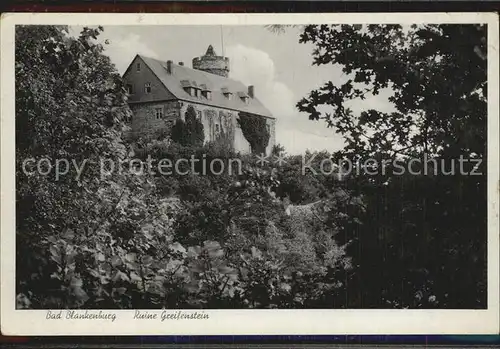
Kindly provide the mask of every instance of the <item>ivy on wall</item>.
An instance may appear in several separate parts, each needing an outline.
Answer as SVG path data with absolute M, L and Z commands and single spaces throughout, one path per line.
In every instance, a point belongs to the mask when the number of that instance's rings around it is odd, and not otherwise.
M 218 112 L 214 110 L 208 109 L 205 113 L 208 125 L 208 137 L 211 142 L 215 142 L 224 146 L 232 149 L 234 146 L 234 126 L 233 126 L 231 114 L 222 112 L 216 113 Z M 216 125 L 219 125 L 219 133 L 216 132 Z
M 232 145 L 233 144 L 234 136 L 234 128 L 232 123 L 232 119 L 230 114 L 225 115 L 221 115 L 219 112 L 219 121 L 221 129 L 219 134 L 218 137 L 219 140 L 222 140 Z
M 249 143 L 253 154 L 265 154 L 270 138 L 270 133 L 267 127 L 267 122 L 265 118 L 255 115 L 243 112 L 240 112 L 239 115 L 238 122 L 242 130 L 242 132 L 245 138 Z
M 213 141 L 215 137 L 215 123 L 217 116 L 217 114 L 215 110 L 209 109 L 205 111 L 206 118 L 208 123 L 208 129 L 209 127 L 208 133 L 209 137 L 208 137 L 210 141 Z

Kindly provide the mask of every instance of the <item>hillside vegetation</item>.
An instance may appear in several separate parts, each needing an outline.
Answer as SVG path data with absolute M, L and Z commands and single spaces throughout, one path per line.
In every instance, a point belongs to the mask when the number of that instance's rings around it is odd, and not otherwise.
M 78 39 L 68 36 L 63 26 L 21 26 L 16 28 L 16 264 L 17 304 L 19 308 L 430 308 L 434 307 L 477 308 L 486 307 L 486 176 L 394 175 L 392 168 L 376 175 L 355 174 L 340 176 L 321 173 L 321 160 L 370 156 L 380 159 L 392 158 L 405 149 L 408 153 L 398 157 L 404 163 L 427 152 L 437 158 L 450 159 L 461 154 L 482 158 L 485 153 L 486 108 L 485 93 L 485 61 L 473 48 L 481 45 L 484 27 L 464 26 L 475 35 L 457 56 L 448 48 L 456 37 L 467 37 L 452 26 L 431 27 L 404 34 L 396 27 L 374 26 L 367 34 L 347 25 L 335 30 L 327 26 L 305 26 L 301 39 L 319 46 L 314 58 L 315 64 L 342 64 L 348 73 L 356 72 L 355 83 L 375 83 L 375 90 L 389 85 L 394 86 L 399 113 L 388 115 L 371 110 L 356 118 L 343 104 L 348 99 L 364 95 L 351 82 L 339 87 L 328 84 L 298 103 L 298 108 L 317 120 L 316 106 L 331 103 L 337 109 L 328 120 L 347 141 L 346 149 L 336 154 L 320 153 L 290 156 L 275 146 L 274 155 L 282 154 L 285 164 L 258 163 L 256 156 L 234 154 L 223 139 L 205 145 L 196 132 L 172 142 L 162 139 L 131 143 L 124 136 L 131 116 L 122 80 L 96 40 L 102 28 L 84 29 Z M 194 170 L 202 171 L 202 161 L 217 160 L 225 169 L 235 159 L 241 162 L 241 172 L 199 175 L 194 173 L 165 175 L 139 170 L 140 160 L 156 167 L 162 159 L 200 159 Z M 386 53 L 393 62 L 367 57 L 353 62 L 344 56 L 348 48 L 368 44 L 366 35 L 372 35 L 373 49 Z M 58 176 L 47 165 L 58 159 L 69 159 L 70 166 L 66 175 Z M 424 62 L 437 51 L 443 56 L 435 68 Z M 303 156 L 312 160 L 312 170 L 302 174 Z M 398 65 L 403 53 L 413 58 L 415 65 Z M 393 36 L 403 43 L 415 34 L 409 54 L 406 45 L 397 46 Z M 442 86 L 451 89 L 444 100 L 440 95 Z M 110 164 L 122 164 L 122 171 L 111 171 Z M 421 61 L 419 76 L 410 74 Z M 48 159 L 38 170 L 34 164 L 41 159 Z M 338 38 L 350 44 L 335 47 Z M 413 122 L 423 132 L 411 132 Z M 77 168 L 85 162 L 85 170 L 78 175 Z M 103 158 L 109 171 L 103 174 Z M 186 163 L 181 172 L 193 169 Z M 434 37 L 429 45 L 424 36 Z M 177 127 L 188 128 L 190 121 Z

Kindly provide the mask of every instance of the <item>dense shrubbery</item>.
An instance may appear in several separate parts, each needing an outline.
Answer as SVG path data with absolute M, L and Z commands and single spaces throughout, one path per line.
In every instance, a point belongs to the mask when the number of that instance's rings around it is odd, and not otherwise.
M 246 140 L 249 142 L 251 149 L 252 153 L 257 154 L 265 154 L 270 138 L 270 134 L 267 127 L 267 120 L 259 116 L 243 112 L 238 113 L 238 123 Z
M 66 36 L 62 27 L 20 27 L 17 31 L 17 117 L 16 131 L 18 135 L 17 154 L 18 209 L 17 214 L 17 278 L 18 306 L 30 308 L 112 308 L 285 307 L 321 306 L 321 298 L 340 287 L 334 276 L 343 259 L 341 248 L 334 254 L 324 247 L 331 243 L 335 228 L 326 226 L 314 237 L 309 235 L 310 227 L 293 225 L 275 191 L 290 197 L 293 186 L 283 187 L 277 177 L 287 182 L 286 176 L 257 166 L 249 157 L 239 157 L 218 141 L 202 146 L 198 140 L 175 143 L 148 139 L 140 150 L 134 150 L 120 139 L 129 112 L 120 79 L 98 45 L 93 40 L 100 31 L 85 29 L 77 40 Z M 27 176 L 22 170 L 23 160 L 35 154 L 39 157 L 89 159 L 96 163 L 102 158 L 119 161 L 131 157 L 159 159 L 189 159 L 193 156 L 208 162 L 217 158 L 226 166 L 234 158 L 241 160 L 242 170 L 220 175 L 185 175 L 133 174 L 130 169 L 101 178 L 95 167 L 90 166 L 78 182 L 70 175 L 59 180 L 34 172 Z M 73 83 L 97 73 L 91 84 Z M 77 67 L 75 62 L 86 62 Z
M 223 138 L 204 145 L 197 135 L 187 141 L 145 140 L 140 150 L 121 140 L 130 114 L 120 77 L 95 40 L 100 30 L 84 29 L 79 38 L 69 38 L 62 27 L 17 27 L 16 31 L 16 163 L 17 197 L 16 270 L 18 308 L 210 308 L 485 307 L 485 275 L 485 176 L 395 176 L 390 173 L 376 176 L 351 175 L 341 178 L 319 172 L 321 161 L 332 156 L 325 152 L 304 155 L 313 170 L 302 174 L 302 156 L 286 156 L 283 166 L 259 165 L 254 157 L 235 154 Z M 392 132 L 404 140 L 407 120 L 401 115 L 363 114 L 356 125 L 342 102 L 349 90 L 353 98 L 362 94 L 350 85 L 338 90 L 329 85 L 319 93 L 313 93 L 298 106 L 317 118 L 315 106 L 332 100 L 328 95 L 337 96 L 337 113 L 329 116 L 348 144 L 336 157 L 375 156 L 390 157 L 385 135 L 374 133 L 372 138 L 361 142 L 365 128 L 387 122 L 379 131 Z M 155 164 L 160 159 L 199 159 L 193 170 L 203 172 L 203 164 L 218 158 L 227 171 L 232 160 L 239 160 L 242 166 L 219 174 L 133 174 L 130 169 L 101 178 L 97 167 L 89 165 L 77 182 L 73 174 L 58 178 L 37 173 L 25 174 L 22 169 L 25 158 L 73 159 L 79 163 L 85 158 L 97 164 L 101 158 L 119 161 L 133 157 L 146 160 L 149 156 Z M 478 113 L 458 128 L 471 130 L 470 137 L 452 139 L 453 133 L 435 120 L 427 127 L 434 140 L 417 136 L 415 148 L 431 149 L 440 139 L 438 156 L 452 158 L 467 146 L 479 156 L 484 155 L 484 100 L 472 96 L 472 105 L 460 106 Z M 306 27 L 302 39 L 320 46 L 329 40 L 320 40 L 327 27 Z M 357 46 L 364 42 L 357 31 L 347 26 L 341 41 L 354 40 Z M 384 67 L 367 58 L 378 76 L 386 77 Z M 341 47 L 334 47 L 335 59 L 348 66 Z M 391 32 L 372 30 L 376 42 L 391 45 L 380 38 Z M 429 105 L 441 105 L 431 90 L 422 97 L 432 100 Z M 406 97 L 394 100 L 404 110 L 410 102 Z M 324 56 L 314 58 L 322 64 L 335 60 Z M 271 153 L 280 155 L 286 150 L 276 146 Z M 422 149 L 411 149 L 413 157 L 420 157 Z M 378 79 L 379 88 L 389 82 Z M 181 170 L 192 170 L 187 163 Z
M 346 146 L 334 157 L 351 161 L 373 159 L 377 162 L 399 160 L 405 169 L 415 166 L 414 159 L 425 163 L 428 159 L 443 160 L 446 170 L 417 175 L 407 172 L 403 176 L 394 165 L 387 166 L 385 175 L 379 168 L 378 175 L 351 175 L 341 183 L 350 194 L 362 195 L 363 201 L 347 210 L 339 242 L 351 242 L 348 251 L 356 268 L 347 280 L 346 298 L 342 302 L 349 307 L 401 307 L 486 308 L 486 274 L 487 218 L 486 173 L 487 64 L 486 25 L 414 25 L 407 29 L 397 25 L 352 26 L 348 25 L 310 25 L 303 28 L 300 40 L 314 45 L 313 64 L 338 64 L 346 76 L 346 82 L 328 82 L 301 100 L 296 107 L 308 114 L 311 120 L 323 119 L 343 137 Z M 356 115 L 349 107 L 371 95 L 376 95 L 386 87 L 394 93 L 389 99 L 397 111 L 390 113 L 369 109 Z M 460 174 L 459 157 L 483 160 L 475 175 Z
M 197 146 L 204 144 L 204 129 L 203 125 L 200 120 L 198 120 L 194 107 L 190 105 L 187 109 L 184 119 L 178 119 L 172 128 L 171 137 L 173 141 L 182 145 L 186 146 L 190 145 Z

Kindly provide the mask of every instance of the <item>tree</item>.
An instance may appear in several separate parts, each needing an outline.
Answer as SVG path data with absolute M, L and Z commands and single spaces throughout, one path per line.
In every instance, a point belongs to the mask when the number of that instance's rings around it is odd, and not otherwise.
M 276 144 L 272 147 L 271 154 L 271 155 L 278 156 L 284 156 L 286 153 L 284 146 L 283 146 L 280 144 Z
M 134 154 L 140 160 L 151 154 L 155 163 L 166 158 L 173 160 L 193 158 L 200 160 L 220 159 L 225 167 L 237 155 L 209 144 L 202 146 L 202 129 L 191 106 L 187 111 L 184 126 L 187 146 L 152 139 L 135 154 L 122 139 L 125 122 L 130 115 L 121 79 L 96 39 L 103 28 L 84 28 L 78 37 L 69 36 L 64 27 L 44 26 L 18 26 L 16 30 L 16 178 L 17 209 L 16 214 L 16 274 L 18 308 L 129 308 L 229 308 L 324 307 L 338 287 L 334 271 L 342 268 L 340 255 L 324 251 L 333 245 L 333 227 L 315 226 L 311 235 L 306 229 L 294 230 L 275 192 L 280 183 L 275 168 L 260 168 L 253 157 L 240 157 L 246 168 L 240 173 L 213 175 L 150 174 L 132 165 L 130 157 Z M 66 158 L 73 167 L 88 161 L 77 179 L 74 170 L 62 175 L 37 170 L 36 162 L 41 158 L 51 163 Z M 196 171 L 204 167 L 198 160 Z M 311 181 L 311 187 L 321 185 Z
M 128 155 L 127 146 L 121 140 L 124 122 L 130 115 L 121 78 L 107 56 L 103 55 L 103 46 L 95 42 L 102 28 L 84 28 L 78 37 L 69 36 L 65 27 L 53 26 L 17 26 L 16 31 L 16 200 L 16 278 L 19 306 L 32 308 L 127 307 L 143 304 L 147 296 L 147 275 L 137 276 L 140 268 L 147 268 L 142 259 L 152 254 L 159 260 L 152 247 L 168 250 L 168 246 L 158 243 L 158 231 L 168 237 L 168 220 L 154 193 L 154 187 L 146 175 L 134 174 L 130 166 L 105 175 L 99 165 L 103 160 L 107 163 L 127 163 Z M 59 161 L 61 171 L 67 173 L 58 176 L 48 163 L 54 165 Z M 80 175 L 71 169 L 75 166 L 82 170 Z M 40 159 L 44 165 L 37 169 L 36 164 Z
M 179 118 L 172 127 L 171 134 L 172 141 L 181 145 L 185 145 L 188 143 L 187 138 L 187 133 L 186 126 L 184 120 L 183 120 Z
M 345 139 L 346 145 L 335 157 L 352 161 L 369 159 L 399 161 L 406 166 L 411 158 L 424 159 L 424 155 L 454 168 L 458 174 L 458 164 L 451 161 L 459 157 L 485 159 L 486 151 L 487 82 L 486 25 L 414 25 L 408 28 L 397 25 L 308 25 L 303 30 L 299 41 L 314 45 L 313 65 L 336 64 L 348 78 L 346 82 L 329 82 L 297 103 L 298 110 L 308 113 L 310 120 L 323 120 Z M 352 175 L 342 184 L 351 195 L 364 197 L 361 203 L 344 207 L 346 220 L 340 222 L 344 233 L 337 236 L 343 243 L 352 242 L 350 251 L 358 268 L 349 276 L 348 299 L 343 301 L 347 307 L 427 307 L 485 308 L 486 303 L 486 166 L 483 160 L 480 176 L 442 175 L 442 164 L 433 175 L 396 175 L 390 164 L 385 173 Z M 390 98 L 396 112 L 386 113 L 371 109 L 355 114 L 349 107 L 355 100 L 364 100 L 368 94 L 377 95 L 383 89 L 389 89 L 394 93 Z M 320 106 L 329 108 L 328 112 L 322 113 Z
M 312 120 L 323 119 L 345 137 L 348 143 L 344 151 L 373 154 L 377 152 L 405 154 L 415 150 L 436 154 L 451 153 L 455 155 L 459 152 L 484 154 L 485 148 L 486 92 L 486 25 L 432 25 L 404 28 L 399 25 L 371 25 L 367 27 L 343 25 L 339 26 L 306 26 L 299 41 L 312 43 L 315 47 L 313 54 L 313 65 L 339 64 L 350 79 L 341 85 L 328 82 L 321 89 L 313 91 L 297 104 L 299 110 L 307 112 Z M 346 103 L 355 99 L 363 100 L 369 94 L 377 95 L 383 88 L 389 88 L 395 93 L 390 99 L 397 111 L 389 114 L 370 109 L 358 115 L 353 115 Z M 323 115 L 318 111 L 318 106 L 323 104 L 330 106 L 332 111 Z
M 245 138 L 249 143 L 251 147 L 252 153 L 257 154 L 266 154 L 266 149 L 269 143 L 270 135 L 267 125 L 266 119 L 255 115 L 243 112 L 240 112 L 239 115 L 238 122 L 242 130 L 243 134 Z
M 17 196 L 17 224 L 18 234 L 33 234 L 38 230 L 41 237 L 46 230 L 55 230 L 74 225 L 79 215 L 67 215 L 68 211 L 89 209 L 80 199 L 86 196 L 80 186 L 85 185 L 90 191 L 96 187 L 95 179 L 99 177 L 96 166 L 88 165 L 77 182 L 74 172 L 56 179 L 54 169 L 47 175 L 41 175 L 35 166 L 27 167 L 29 174 L 22 169 L 25 160 L 33 159 L 33 164 L 44 158 L 53 164 L 58 159 L 65 159 L 71 164 L 81 165 L 84 161 L 98 163 L 98 155 L 113 157 L 124 157 L 127 148 L 119 141 L 124 121 L 130 112 L 124 98 L 125 94 L 120 77 L 107 57 L 102 54 L 103 47 L 92 42 L 103 28 L 91 29 L 85 28 L 78 38 L 69 38 L 66 27 L 52 26 L 18 26 L 16 30 L 16 164 Z M 36 236 L 27 241 L 26 247 L 37 243 Z
M 182 145 L 201 146 L 204 142 L 204 127 L 200 120 L 198 120 L 197 116 L 196 111 L 193 106 L 189 105 L 186 111 L 184 120 L 180 119 L 177 120 L 172 129 L 172 140 Z

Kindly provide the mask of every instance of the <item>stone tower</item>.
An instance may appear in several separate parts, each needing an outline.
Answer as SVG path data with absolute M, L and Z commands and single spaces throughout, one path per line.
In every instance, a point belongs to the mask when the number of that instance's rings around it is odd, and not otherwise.
M 228 77 L 229 73 L 229 58 L 222 56 L 217 56 L 211 44 L 208 48 L 204 56 L 193 58 L 192 63 L 193 70 L 194 69 L 200 70 L 225 77 Z

